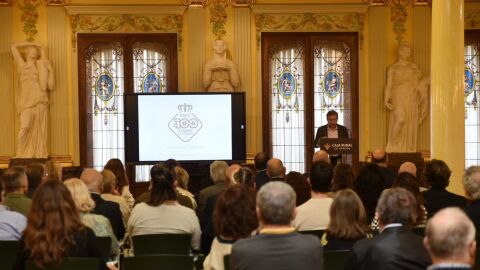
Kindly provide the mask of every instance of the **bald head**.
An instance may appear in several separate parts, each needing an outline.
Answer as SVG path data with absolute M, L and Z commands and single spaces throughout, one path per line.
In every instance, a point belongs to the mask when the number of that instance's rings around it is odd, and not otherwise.
M 320 161 L 327 162 L 325 163 L 330 163 L 330 161 L 329 156 L 327 152 L 323 150 L 318 150 L 320 151 L 315 152 L 313 156 L 313 163 Z
M 87 168 L 83 170 L 83 171 L 80 178 L 87 186 L 90 192 L 101 193 L 102 193 L 103 189 L 103 178 L 101 174 L 96 170 L 91 168 Z
M 386 153 L 384 149 L 375 149 L 372 153 L 372 162 L 379 165 L 386 165 Z
M 241 166 L 237 164 L 231 164 L 226 170 L 226 179 L 228 183 L 230 183 L 234 184 L 235 182 L 234 178 L 234 174 L 241 169 Z
M 473 266 L 476 246 L 475 239 L 475 228 L 472 222 L 463 211 L 458 208 L 450 207 L 439 211 L 427 222 L 426 232 L 424 242 L 425 245 L 432 258 L 433 263 L 466 263 Z
M 398 171 L 398 174 L 405 172 L 406 172 L 412 175 L 413 176 L 417 177 L 417 169 L 415 164 L 411 162 L 406 162 L 402 163 Z
M 282 161 L 281 160 L 276 158 L 273 158 L 269 160 L 267 164 L 267 174 L 270 178 L 277 177 L 284 177 L 286 169 L 285 168 Z

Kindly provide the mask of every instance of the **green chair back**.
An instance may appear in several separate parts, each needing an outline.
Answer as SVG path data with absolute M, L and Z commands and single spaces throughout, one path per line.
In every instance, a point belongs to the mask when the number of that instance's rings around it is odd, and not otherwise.
M 224 258 L 224 269 L 226 270 L 230 270 L 230 256 L 232 255 L 225 255 Z
M 328 251 L 324 252 L 324 269 L 333 270 L 343 270 L 347 261 L 348 257 L 350 254 L 350 250 L 340 250 L 336 251 Z
M 0 241 L 0 270 L 10 270 L 12 269 L 16 259 L 19 246 L 19 242 L 17 241 Z
M 302 234 L 307 234 L 316 236 L 320 239 L 321 239 L 325 231 L 326 230 L 308 230 L 304 231 L 297 231 Z
M 191 241 L 191 234 L 153 234 L 151 235 L 138 235 L 132 237 L 133 249 L 135 256 L 142 255 L 167 254 L 172 254 L 189 255 L 190 251 Z
M 99 269 L 100 264 L 98 258 L 82 257 L 67 257 L 62 259 L 62 262 L 60 266 L 54 268 L 48 269 L 51 270 L 92 270 Z M 27 261 L 26 264 L 26 270 L 45 270 L 39 268 L 35 265 L 33 261 Z
M 194 266 L 193 257 L 188 255 L 175 255 L 146 255 L 130 257 L 125 257 L 122 262 L 122 269 L 125 270 L 173 270 L 171 269 L 180 270 L 192 270 Z
M 108 237 L 97 237 L 97 240 L 100 250 L 105 258 L 109 258 L 110 256 L 111 247 L 112 241 L 111 237 L 107 236 Z

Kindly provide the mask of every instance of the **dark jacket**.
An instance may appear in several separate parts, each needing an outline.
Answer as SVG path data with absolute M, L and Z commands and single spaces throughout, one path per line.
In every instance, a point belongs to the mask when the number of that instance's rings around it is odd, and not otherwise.
M 314 142 L 314 146 L 316 146 L 319 144 L 320 138 L 327 138 L 328 136 L 328 127 L 327 125 L 323 125 L 317 129 L 317 131 Z M 337 124 L 338 133 L 338 137 L 341 138 L 349 138 L 349 135 L 348 130 L 345 126 L 339 125 Z
M 254 236 L 250 238 L 239 240 L 233 245 L 231 257 L 231 269 L 236 270 L 263 270 L 267 269 L 284 270 L 298 269 L 307 270 L 323 270 L 323 251 L 320 242 L 316 236 L 308 235 L 303 235 L 296 232 L 284 234 L 262 234 Z
M 217 181 L 212 185 L 201 190 L 199 194 L 198 201 L 197 213 L 200 218 L 201 218 L 204 213 L 204 210 L 207 202 L 210 197 L 218 195 L 221 192 L 227 188 L 225 181 Z
M 465 208 L 467 201 L 463 196 L 457 195 L 448 191 L 443 188 L 437 188 L 432 187 L 429 190 L 422 192 L 424 200 L 424 204 L 427 210 L 429 217 L 433 216 L 436 212 L 444 208 L 449 207 L 454 207 Z
M 479 200 L 475 200 L 469 205 L 464 209 L 466 213 L 475 225 L 476 231 L 479 231 L 480 229 L 480 198 Z
M 257 172 L 255 180 L 256 182 L 256 190 L 258 190 L 265 184 L 269 181 L 269 178 L 267 174 L 266 173 L 266 169 L 265 169 Z
M 125 234 L 125 227 L 123 222 L 122 215 L 118 203 L 113 202 L 104 200 L 99 194 L 95 193 L 91 193 L 91 196 L 95 203 L 95 207 L 92 213 L 101 215 L 106 217 L 110 222 L 112 226 L 113 231 L 118 240 L 123 239 Z
M 405 227 L 386 228 L 381 234 L 371 239 L 366 239 L 358 241 L 352 248 L 352 253 L 346 265 L 345 270 L 353 269 L 360 270 L 402 270 L 406 269 L 413 270 L 424 270 L 432 263 L 429 256 L 423 245 L 423 239 L 419 236 L 411 232 Z

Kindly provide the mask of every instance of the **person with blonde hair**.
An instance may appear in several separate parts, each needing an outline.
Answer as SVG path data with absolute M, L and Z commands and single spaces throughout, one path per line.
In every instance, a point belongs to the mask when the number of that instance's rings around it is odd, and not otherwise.
M 173 169 L 176 176 L 177 183 L 176 190 L 179 194 L 186 196 L 191 200 L 194 211 L 197 207 L 197 204 L 194 195 L 190 192 L 188 191 L 189 175 L 187 171 L 181 167 L 177 166 Z
M 58 161 L 52 160 L 50 160 L 45 163 L 44 177 L 43 181 L 51 180 L 62 181 L 63 174 L 62 171 L 62 167 Z
M 95 203 L 91 197 L 88 189 L 85 183 L 77 178 L 72 178 L 64 182 L 64 183 L 70 193 L 77 208 L 80 213 L 80 218 L 82 223 L 86 226 L 93 230 L 96 236 L 101 237 L 110 237 L 112 240 L 110 255 L 119 255 L 119 245 L 118 241 L 113 232 L 113 230 L 109 221 L 107 218 L 101 215 L 90 213 L 95 207 Z
M 360 197 L 351 189 L 343 189 L 336 192 L 335 196 L 330 208 L 330 221 L 327 227 L 326 231 L 321 240 L 324 250 L 340 250 L 351 249 L 355 242 L 366 237 L 368 229 L 366 212 Z
M 131 210 L 125 198 L 121 196 L 116 188 L 116 178 L 115 174 L 111 171 L 106 169 L 101 172 L 103 179 L 103 192 L 102 190 L 101 198 L 107 201 L 118 203 L 122 214 L 124 224 L 126 225 L 131 212 Z

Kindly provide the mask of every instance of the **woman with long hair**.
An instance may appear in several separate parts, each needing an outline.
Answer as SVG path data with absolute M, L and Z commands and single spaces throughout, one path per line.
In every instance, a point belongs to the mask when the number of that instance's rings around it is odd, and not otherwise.
M 331 191 L 334 192 L 345 189 L 352 189 L 354 188 L 355 178 L 355 174 L 353 169 L 352 166 L 346 163 L 340 163 L 335 166 L 333 174 L 332 185 Z
M 299 206 L 308 201 L 311 197 L 311 189 L 310 185 L 307 180 L 301 173 L 293 171 L 292 171 L 287 174 L 285 178 L 285 182 L 291 186 L 294 190 L 296 194 L 296 206 Z
M 213 219 L 216 235 L 213 241 L 210 252 L 204 262 L 204 270 L 223 270 L 224 266 L 223 257 L 231 253 L 233 243 L 240 239 L 250 237 L 253 231 L 257 229 L 258 225 L 256 214 L 256 204 L 255 193 L 253 189 L 244 185 L 234 185 L 220 193 L 216 201 Z
M 367 217 L 367 221 L 370 222 L 374 219 L 377 202 L 381 194 L 384 189 L 384 183 L 385 181 L 380 170 L 378 166 L 374 164 L 368 164 L 360 170 L 360 171 L 355 182 L 355 186 L 354 190 L 361 199 L 366 211 Z
M 97 237 L 108 237 L 112 238 L 111 245 L 110 255 L 115 256 L 119 254 L 119 244 L 117 238 L 116 238 L 109 220 L 105 217 L 101 215 L 90 213 L 95 207 L 95 203 L 91 197 L 88 188 L 84 182 L 77 178 L 72 178 L 63 182 L 71 194 L 77 208 L 80 212 L 81 222 L 86 226 L 93 230 Z
M 25 264 L 27 260 L 31 260 L 39 269 L 49 269 L 61 264 L 63 257 L 94 257 L 99 259 L 99 269 L 108 269 L 106 262 L 106 258 L 103 257 L 98 245 L 94 232 L 82 223 L 79 213 L 70 193 L 63 183 L 56 181 L 48 181 L 39 186 L 34 194 L 32 203 L 32 207 L 27 219 L 27 226 L 22 236 L 16 262 L 14 266 L 14 270 L 21 270 L 25 269 Z
M 324 250 L 340 250 L 351 249 L 351 248 L 355 242 L 367 236 L 368 229 L 366 211 L 360 198 L 352 189 L 343 189 L 336 192 L 330 210 L 330 221 L 327 227 L 326 232 L 322 237 L 322 245 L 324 245 Z
M 109 160 L 104 167 L 104 169 L 107 169 L 113 172 L 115 175 L 117 183 L 116 184 L 116 189 L 120 194 L 120 195 L 124 197 L 128 204 L 131 209 L 132 209 L 135 204 L 135 200 L 129 189 L 129 181 L 128 181 L 124 166 L 121 160 L 116 158 Z
M 200 227 L 198 219 L 195 213 L 192 209 L 183 206 L 178 203 L 175 188 L 176 185 L 170 168 L 163 164 L 159 163 L 152 167 L 150 172 L 151 176 L 151 193 L 148 201 L 137 204 L 132 211 L 127 227 L 127 232 L 130 236 L 150 234 L 192 234 L 192 248 L 198 250 L 200 246 Z

